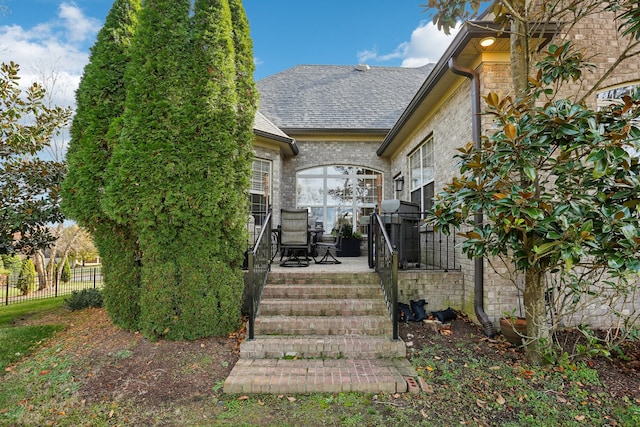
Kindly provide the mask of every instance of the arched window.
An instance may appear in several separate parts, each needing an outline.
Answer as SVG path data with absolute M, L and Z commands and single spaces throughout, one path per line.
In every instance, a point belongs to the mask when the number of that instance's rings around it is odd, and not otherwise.
M 341 216 L 348 218 L 355 228 L 360 222 L 360 217 L 370 215 L 375 209 L 378 198 L 378 191 L 382 192 L 382 188 L 377 188 L 378 176 L 383 177 L 381 172 L 361 167 L 344 165 L 334 165 L 303 170 L 298 172 L 296 178 L 296 203 L 298 208 L 308 208 L 311 216 L 316 217 L 316 221 L 328 232 L 334 228 Z

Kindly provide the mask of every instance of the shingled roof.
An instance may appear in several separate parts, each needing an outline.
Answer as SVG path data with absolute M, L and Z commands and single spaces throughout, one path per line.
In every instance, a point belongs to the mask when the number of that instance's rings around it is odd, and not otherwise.
M 313 65 L 299 65 L 256 82 L 260 94 L 259 111 L 273 123 L 285 132 L 308 130 L 390 130 L 400 116 L 433 68 L 433 63 L 419 68 Z

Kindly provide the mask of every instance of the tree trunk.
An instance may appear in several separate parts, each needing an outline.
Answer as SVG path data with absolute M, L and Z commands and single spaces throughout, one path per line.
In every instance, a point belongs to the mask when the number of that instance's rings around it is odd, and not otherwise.
M 47 273 L 46 269 L 44 253 L 41 251 L 37 251 L 33 257 L 34 265 L 37 273 L 38 281 L 38 290 L 43 290 L 48 288 L 49 286 Z
M 514 18 L 511 21 L 510 32 L 510 52 L 511 72 L 512 82 L 516 98 L 524 97 L 528 90 L 528 82 L 530 59 L 528 30 L 528 22 Z M 527 14 L 526 9 L 526 0 L 515 0 L 513 5 L 521 16 L 526 19 Z
M 541 344 L 549 345 L 549 326 L 547 320 L 546 306 L 545 299 L 546 289 L 544 277 L 544 273 L 535 269 L 528 269 L 525 274 L 525 285 L 524 298 L 525 314 L 527 322 L 527 336 L 525 348 L 528 360 L 533 364 L 541 364 L 542 360 L 542 356 L 541 351 L 543 348 Z

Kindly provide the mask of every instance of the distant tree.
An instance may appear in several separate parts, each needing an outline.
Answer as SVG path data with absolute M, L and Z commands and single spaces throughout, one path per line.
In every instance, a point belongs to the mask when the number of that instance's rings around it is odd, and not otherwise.
M 18 279 L 17 288 L 21 291 L 23 295 L 27 295 L 34 290 L 35 291 L 37 278 L 36 274 L 35 267 L 31 259 L 27 258 L 23 261 Z
M 37 153 L 46 148 L 52 139 L 67 123 L 71 114 L 70 110 L 57 107 L 47 107 L 43 101 L 47 91 L 36 82 L 23 92 L 18 85 L 19 75 L 19 66 L 12 62 L 0 65 L 0 249 L 2 253 L 20 252 L 29 255 L 50 246 L 54 238 L 49 232 L 47 225 L 53 222 L 60 222 L 63 218 L 59 208 L 60 188 L 66 168 L 62 162 L 37 158 Z
M 22 265 L 22 260 L 19 256 L 15 255 L 10 255 L 4 254 L 0 256 L 1 260 L 2 259 L 4 267 L 10 271 L 10 275 L 16 276 L 18 275 Z
M 9 269 L 4 266 L 4 263 L 2 257 L 0 257 L 0 286 L 7 286 L 8 276 L 11 272 Z
M 106 308 L 114 323 L 126 329 L 137 329 L 140 309 L 140 253 L 135 232 L 127 223 L 117 223 L 104 212 L 101 205 L 104 193 L 106 167 L 119 138 L 121 117 L 124 111 L 126 93 L 125 72 L 130 60 L 130 48 L 136 29 L 142 0 L 116 0 L 111 9 L 92 49 L 89 63 L 85 68 L 77 93 L 77 111 L 71 127 L 71 137 L 67 157 L 69 171 L 63 184 L 63 195 L 62 208 L 66 215 L 74 219 L 91 233 L 102 259 L 104 285 L 103 294 Z M 87 245 L 82 252 L 91 251 Z

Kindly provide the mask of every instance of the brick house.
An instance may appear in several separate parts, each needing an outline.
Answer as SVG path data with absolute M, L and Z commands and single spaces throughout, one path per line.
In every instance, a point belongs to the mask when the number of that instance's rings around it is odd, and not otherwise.
M 492 91 L 505 95 L 511 92 L 508 35 L 496 36 L 496 32 L 480 28 L 496 26 L 491 22 L 482 22 L 481 26 L 464 25 L 437 63 L 414 69 L 389 67 L 305 65 L 295 67 L 259 81 L 260 103 L 255 125 L 255 157 L 251 196 L 252 212 L 257 216 L 272 204 L 276 224 L 281 207 L 306 207 L 328 229 L 332 228 L 338 217 L 346 213 L 357 221 L 372 212 L 379 200 L 376 184 L 380 175 L 382 183 L 382 198 L 407 200 L 418 204 L 422 211 L 429 209 L 431 199 L 456 173 L 454 150 L 472 140 L 492 125 L 480 114 L 484 108 L 480 96 Z M 474 294 L 481 292 L 484 310 L 492 322 L 518 305 L 519 297 L 513 285 L 505 281 L 484 262 L 483 274 L 476 263 L 457 252 L 456 267 L 450 271 L 429 272 L 403 271 L 400 278 L 400 299 L 406 301 L 426 296 L 432 309 L 452 307 L 474 315 Z M 615 35 L 616 25 L 611 15 L 603 14 L 583 21 L 569 32 L 555 38 L 566 37 L 595 55 L 589 60 L 598 66 L 595 72 L 586 76 L 584 86 L 593 86 L 600 78 L 606 65 L 610 64 L 621 46 Z M 640 58 L 634 57 L 621 64 L 588 101 L 595 105 L 598 100 L 613 98 L 615 94 L 640 85 Z M 596 326 L 606 325 L 609 320 L 607 311 L 584 312 L 584 321 Z M 581 93 L 583 87 L 573 83 L 562 88 L 561 93 L 567 96 Z M 549 28 L 549 33 L 539 35 L 542 45 L 553 41 L 555 28 Z M 480 41 L 488 37 L 495 38 L 493 45 L 482 48 Z M 395 182 L 405 183 L 401 191 L 396 191 Z

